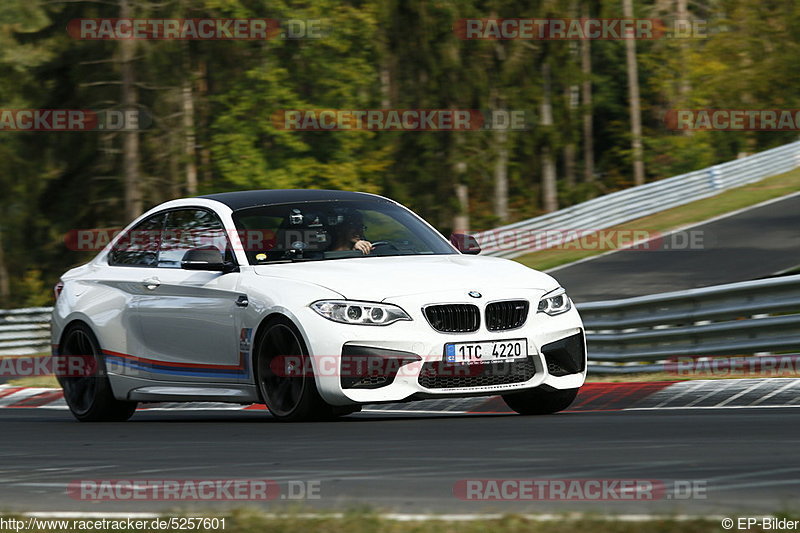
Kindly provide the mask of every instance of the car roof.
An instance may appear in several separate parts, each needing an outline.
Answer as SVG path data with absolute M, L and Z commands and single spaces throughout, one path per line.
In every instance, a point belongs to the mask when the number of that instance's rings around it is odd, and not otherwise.
M 373 194 L 358 192 L 335 190 L 311 189 L 268 189 L 264 190 L 237 191 L 198 196 L 201 198 L 213 200 L 223 203 L 234 211 L 246 208 L 277 204 L 328 201 L 351 201 L 355 200 L 388 203 L 392 203 L 391 200 Z

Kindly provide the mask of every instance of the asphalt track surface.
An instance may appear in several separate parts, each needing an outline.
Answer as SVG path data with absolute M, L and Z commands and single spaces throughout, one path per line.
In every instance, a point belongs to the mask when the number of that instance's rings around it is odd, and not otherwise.
M 42 409 L 7 409 L 0 411 L 0 501 L 6 510 L 43 511 L 81 510 L 98 512 L 194 510 L 256 505 L 275 512 L 299 504 L 307 510 L 344 510 L 368 505 L 377 510 L 418 513 L 557 512 L 733 514 L 776 512 L 795 507 L 800 495 L 800 408 L 743 409 L 589 412 L 576 412 L 544 417 L 522 417 L 515 415 L 432 415 L 359 413 L 333 423 L 279 424 L 263 411 L 222 411 L 138 412 L 127 424 L 82 424 L 73 421 L 67 411 Z M 276 500 L 258 503 L 91 502 L 72 499 L 65 494 L 68 482 L 84 479 L 226 479 L 230 478 L 266 478 L 278 482 L 284 495 L 289 481 L 320 481 L 320 499 L 296 501 Z M 705 498 L 592 503 L 569 501 L 529 502 L 464 501 L 453 496 L 453 485 L 461 479 L 660 479 L 670 491 L 676 480 L 697 482 L 706 487 Z
M 758 279 L 772 275 L 800 265 L 800 194 L 740 213 L 699 225 L 657 241 L 653 250 L 636 249 L 619 251 L 565 267 L 553 269 L 550 273 L 565 287 L 573 300 L 581 302 L 622 298 Z M 686 249 L 692 233 L 699 237 L 702 249 Z
M 0 409 L 0 506 L 7 511 L 163 511 L 255 506 L 274 511 L 296 508 L 340 511 L 367 505 L 378 510 L 405 513 L 570 512 L 742 515 L 796 510 L 800 491 L 800 409 L 785 407 L 564 412 L 547 418 L 500 414 L 359 413 L 331 423 L 281 424 L 262 411 L 140 411 L 126 424 L 79 424 L 66 411 L 56 409 Z M 760 278 L 800 265 L 800 195 L 691 228 L 703 234 L 703 250 L 621 251 L 552 272 L 576 301 L 627 297 Z M 243 478 L 271 479 L 280 484 L 282 497 L 266 502 L 143 502 L 83 501 L 67 496 L 68 483 L 86 479 L 175 480 L 239 479 Z M 458 481 L 479 479 L 595 480 L 634 479 L 662 482 L 668 493 L 654 501 L 465 501 L 453 495 Z M 287 500 L 289 482 L 319 482 L 319 499 Z M 673 488 L 693 483 L 702 490 L 684 500 Z

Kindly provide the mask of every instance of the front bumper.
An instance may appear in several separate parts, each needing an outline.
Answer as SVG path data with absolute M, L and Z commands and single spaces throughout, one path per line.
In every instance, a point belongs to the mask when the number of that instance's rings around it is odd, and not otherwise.
M 388 326 L 365 326 L 334 323 L 318 315 L 308 307 L 300 317 L 320 393 L 329 404 L 339 405 L 390 402 L 441 397 L 495 395 L 547 385 L 555 389 L 579 388 L 584 382 L 586 374 L 586 350 L 582 322 L 574 307 L 564 314 L 553 316 L 535 312 L 539 298 L 544 292 L 531 290 L 522 295 L 519 291 L 492 295 L 486 302 L 509 299 L 528 299 L 531 305 L 527 321 L 521 328 L 503 331 L 489 331 L 483 322 L 477 331 L 469 333 L 441 333 L 432 328 L 422 314 L 422 306 L 431 303 L 431 294 L 422 302 L 421 297 L 393 298 L 388 301 L 400 306 L 412 317 L 412 321 L 397 322 Z M 529 357 L 523 364 L 494 368 L 486 364 L 482 370 L 443 367 L 444 347 L 449 342 L 480 342 L 526 338 Z M 377 358 L 384 361 L 376 367 L 388 369 L 392 374 L 383 379 L 365 375 L 353 376 L 353 368 L 365 368 L 360 364 L 353 364 L 353 354 L 358 358 Z M 437 301 L 453 302 L 455 295 L 437 295 Z M 444 379 L 431 379 L 431 371 L 444 371 Z M 480 307 L 483 313 L 484 302 L 472 302 Z

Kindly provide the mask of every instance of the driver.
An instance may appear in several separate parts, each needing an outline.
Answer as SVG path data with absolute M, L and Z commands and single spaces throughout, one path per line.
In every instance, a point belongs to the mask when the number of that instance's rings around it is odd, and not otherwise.
M 334 238 L 334 242 L 331 248 L 332 251 L 345 251 L 356 250 L 362 252 L 362 254 L 367 255 L 371 253 L 373 249 L 373 245 L 368 241 L 363 238 L 366 228 L 363 223 L 363 219 L 360 214 L 354 214 L 347 217 L 341 225 L 337 228 Z

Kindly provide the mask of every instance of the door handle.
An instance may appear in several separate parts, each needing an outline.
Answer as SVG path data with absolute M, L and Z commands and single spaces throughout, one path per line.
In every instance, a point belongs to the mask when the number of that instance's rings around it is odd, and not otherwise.
M 160 286 L 160 281 L 159 279 L 154 277 L 155 278 L 149 278 L 142 281 L 143 286 L 147 289 L 152 291 L 153 290 L 154 290 Z
M 249 304 L 249 300 L 247 296 L 245 295 L 240 295 L 235 302 L 237 306 L 242 307 L 247 307 Z

